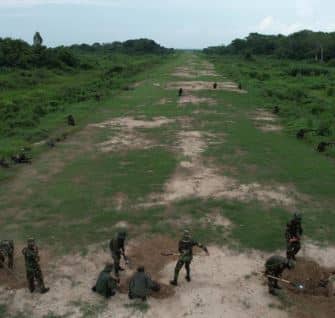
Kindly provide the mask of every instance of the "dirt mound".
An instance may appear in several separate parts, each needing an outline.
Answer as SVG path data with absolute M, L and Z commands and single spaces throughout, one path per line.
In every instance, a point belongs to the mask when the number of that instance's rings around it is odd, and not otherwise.
M 320 266 L 316 261 L 308 258 L 298 258 L 294 269 L 290 271 L 286 271 L 283 277 L 286 279 L 298 284 L 302 284 L 304 286 L 303 290 L 296 289 L 292 286 L 282 285 L 286 289 L 288 294 L 285 301 L 292 307 L 291 312 L 293 317 L 302 318 L 312 318 L 316 317 L 321 318 L 329 318 L 335 316 L 335 301 L 334 297 L 328 297 L 328 289 L 325 283 L 329 277 L 335 270 L 335 268 L 331 269 Z
M 297 292 L 310 295 L 321 296 L 327 296 L 327 292 L 326 283 L 328 279 L 332 274 L 335 270 L 335 268 L 331 269 L 322 267 L 315 261 L 311 259 L 307 258 L 298 258 L 295 268 L 289 271 L 285 271 L 285 277 L 286 279 L 295 283 L 303 285 L 303 290 L 299 291 L 292 286 L 287 287 L 293 292 Z

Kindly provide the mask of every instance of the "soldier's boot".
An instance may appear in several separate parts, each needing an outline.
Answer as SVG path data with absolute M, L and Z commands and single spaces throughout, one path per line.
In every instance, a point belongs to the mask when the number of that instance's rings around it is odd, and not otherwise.
M 174 279 L 170 281 L 170 284 L 174 286 L 177 286 L 178 285 L 178 281 L 179 271 L 175 270 Z
M 187 282 L 190 282 L 191 281 L 190 268 L 190 264 L 185 263 L 187 264 L 185 264 L 186 269 L 186 273 L 187 273 L 185 278 Z
M 50 289 L 50 288 L 43 287 L 40 291 L 41 294 L 47 293 Z

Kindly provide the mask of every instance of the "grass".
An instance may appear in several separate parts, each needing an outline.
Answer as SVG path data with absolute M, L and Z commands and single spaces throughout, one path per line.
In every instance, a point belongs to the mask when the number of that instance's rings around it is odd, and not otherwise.
M 211 91 L 195 93 L 200 96 L 216 98 L 217 105 L 188 105 L 180 108 L 177 103 L 177 91 L 164 90 L 165 83 L 172 80 L 171 74 L 176 67 L 187 64 L 190 57 L 199 65 L 203 56 L 180 54 L 147 72 L 139 74 L 142 84 L 134 90 L 118 92 L 106 97 L 95 109 L 96 103 L 89 100 L 77 104 L 80 123 L 68 141 L 51 150 L 41 147 L 37 151 L 33 168 L 11 170 L 12 180 L 2 183 L 0 190 L 0 212 L 3 220 L 0 224 L 1 233 L 21 241 L 32 234 L 43 244 L 51 246 L 63 254 L 92 243 L 108 240 L 117 222 L 124 221 L 130 224 L 132 237 L 143 234 L 143 225 L 147 234 L 166 234 L 177 237 L 184 226 L 190 227 L 196 239 L 206 244 L 212 243 L 240 248 L 252 248 L 269 251 L 285 248 L 284 230 L 293 210 L 298 209 L 303 212 L 305 233 L 311 238 L 319 241 L 335 243 L 335 216 L 333 211 L 335 170 L 333 157 L 317 154 L 309 143 L 298 141 L 293 135 L 288 117 L 283 117 L 281 122 L 287 129 L 278 133 L 265 133 L 256 128 L 250 115 L 260 107 L 268 108 L 272 101 L 260 94 L 259 78 L 248 82 L 242 76 L 237 78 L 234 69 L 255 67 L 249 63 L 234 59 L 235 67 L 227 66 L 227 61 L 213 60 L 220 75 L 227 74 L 240 80 L 249 91 L 246 96 L 224 91 Z M 266 204 L 257 201 L 245 202 L 234 200 L 190 198 L 179 202 L 172 202 L 169 206 L 141 207 L 150 193 L 163 193 L 166 182 L 173 174 L 182 154 L 176 152 L 177 135 L 183 128 L 213 134 L 213 141 L 203 153 L 205 163 L 210 162 L 219 168 L 223 175 L 231 176 L 243 185 L 255 182 L 269 186 L 274 184 L 292 186 L 301 196 L 296 205 L 288 208 Z M 122 150 L 105 154 L 87 146 L 108 140 L 118 132 L 114 129 L 105 128 L 91 131 L 88 136 L 83 128 L 89 123 L 102 121 L 121 116 L 126 116 L 148 120 L 160 116 L 176 119 L 174 123 L 151 129 L 139 129 L 140 133 L 155 141 L 157 146 L 143 150 Z M 233 222 L 229 229 L 219 225 L 208 225 L 204 220 L 205 216 L 216 211 Z M 121 193 L 125 198 L 122 208 L 117 208 L 115 198 Z M 59 115 L 55 114 L 54 126 L 56 134 L 65 128 L 57 125 Z M 182 125 L 185 118 L 193 119 L 186 127 Z M 158 102 L 165 97 L 171 102 L 162 105 Z M 190 219 L 189 224 L 183 224 L 183 218 Z

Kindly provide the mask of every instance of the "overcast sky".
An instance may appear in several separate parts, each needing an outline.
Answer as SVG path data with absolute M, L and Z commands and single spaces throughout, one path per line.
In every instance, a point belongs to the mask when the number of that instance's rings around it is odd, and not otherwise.
M 251 32 L 258 32 L 268 34 L 279 33 L 288 34 L 303 29 L 330 31 L 335 31 L 335 0 L 213 0 L 209 1 L 201 0 L 0 0 L 0 37 L 7 37 L 20 38 L 32 43 L 33 33 L 39 30 L 48 46 L 77 43 L 110 42 L 138 38 L 152 38 L 164 46 L 178 48 L 203 48 L 211 45 L 226 44 L 238 37 L 244 37 Z

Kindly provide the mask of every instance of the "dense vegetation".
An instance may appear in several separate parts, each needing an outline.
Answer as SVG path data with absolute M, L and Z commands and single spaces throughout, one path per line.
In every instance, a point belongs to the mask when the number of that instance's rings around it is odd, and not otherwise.
M 232 43 L 227 46 L 220 46 L 207 48 L 204 52 L 212 54 L 237 54 L 244 55 L 248 57 L 252 55 L 262 55 L 273 56 L 281 58 L 298 59 L 308 59 L 329 61 L 335 58 L 335 33 L 316 32 L 305 30 L 287 36 L 281 35 L 264 35 L 256 33 L 252 33 L 244 39 L 235 39 Z
M 306 140 L 317 148 L 322 142 L 330 143 L 335 141 L 335 107 L 334 103 L 335 91 L 335 70 L 332 66 L 335 55 L 335 33 L 329 33 L 302 31 L 286 37 L 281 35 L 276 36 L 255 34 L 250 34 L 245 40 L 235 39 L 230 45 L 226 46 L 205 49 L 204 51 L 217 66 L 224 72 L 231 76 L 249 91 L 250 101 L 254 98 L 260 100 L 272 110 L 276 111 L 286 124 L 287 130 L 293 135 Z M 335 155 L 335 148 L 328 144 L 324 152 Z M 320 46 L 323 50 L 324 64 L 320 60 Z
M 34 36 L 34 45 L 30 45 L 22 40 L 0 39 L 0 150 L 0 159 L 9 158 L 21 148 L 39 140 L 48 138 L 57 125 L 64 123 L 67 115 L 71 113 L 77 116 L 81 116 L 83 112 L 90 111 L 109 94 L 116 90 L 128 88 L 135 75 L 165 60 L 172 51 L 162 47 L 153 41 L 144 39 L 127 41 L 123 43 L 83 45 L 76 45 L 69 47 L 48 48 L 42 45 L 43 39 L 38 35 Z M 90 100 L 95 101 L 89 105 L 85 102 Z

